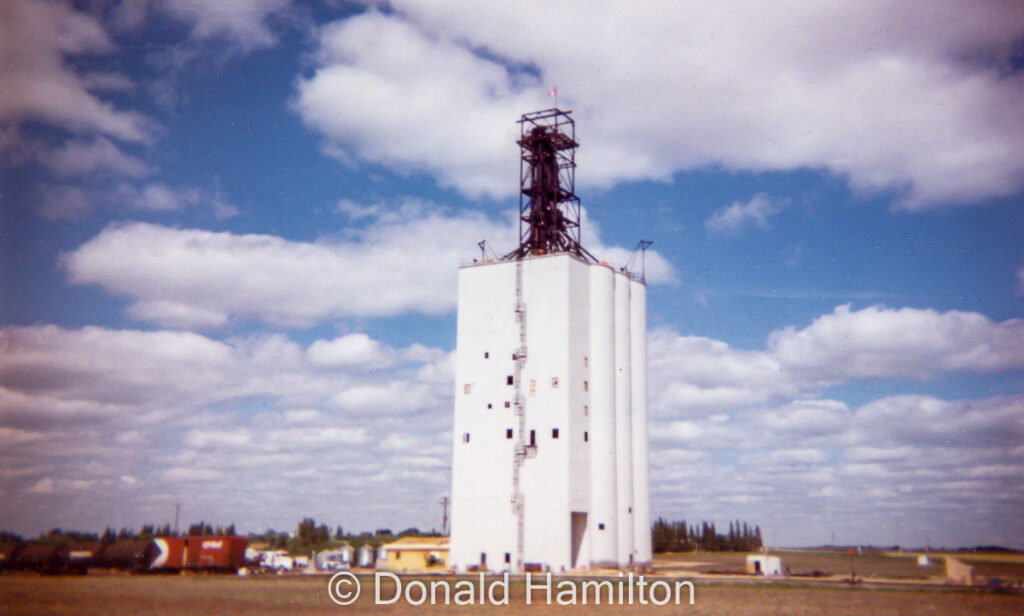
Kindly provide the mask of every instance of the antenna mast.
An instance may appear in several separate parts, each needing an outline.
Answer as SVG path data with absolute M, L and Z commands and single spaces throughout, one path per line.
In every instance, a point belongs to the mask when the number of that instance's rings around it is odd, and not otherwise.
M 641 260 L 640 280 L 645 281 L 646 279 L 645 264 L 645 257 L 646 251 L 653 243 L 653 241 L 641 239 L 623 269 L 624 271 L 633 272 L 633 268 L 637 254 L 639 253 Z
M 440 503 L 442 506 L 442 536 L 449 536 L 448 521 L 449 521 L 448 510 L 450 502 L 449 497 L 446 496 L 441 498 Z

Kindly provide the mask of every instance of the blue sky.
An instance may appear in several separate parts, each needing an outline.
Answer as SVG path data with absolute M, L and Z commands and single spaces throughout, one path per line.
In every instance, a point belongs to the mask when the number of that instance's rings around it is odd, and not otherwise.
M 0 8 L 0 183 L 3 205 L 0 282 L 0 525 L 29 535 L 53 527 L 93 529 L 167 521 L 180 501 L 186 521 L 236 522 L 243 531 L 290 528 L 303 515 L 354 529 L 439 527 L 439 499 L 448 493 L 456 270 L 485 238 L 500 255 L 515 242 L 518 116 L 554 104 L 546 92 L 557 84 L 559 106 L 573 110 L 580 144 L 577 186 L 586 214 L 582 243 L 598 256 L 622 264 L 641 238 L 655 241 L 648 254 L 652 501 L 655 516 L 758 522 L 772 543 L 1005 544 L 1024 548 L 1024 242 L 1024 11 L 1015 3 L 876 3 L 607 4 L 596 11 L 581 3 L 464 4 L 146 1 L 68 4 L 17 0 Z

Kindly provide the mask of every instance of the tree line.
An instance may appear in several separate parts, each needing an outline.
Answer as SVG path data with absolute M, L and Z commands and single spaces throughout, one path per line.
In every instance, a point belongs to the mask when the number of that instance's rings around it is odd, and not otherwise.
M 417 528 L 408 528 L 397 533 L 387 528 L 378 529 L 374 532 L 347 533 L 339 524 L 332 530 L 327 524 L 318 524 L 312 516 L 299 521 L 294 532 L 267 530 L 262 533 L 251 533 L 247 535 L 250 543 L 262 548 L 285 550 L 292 554 L 307 554 L 311 552 L 340 547 L 345 544 L 358 548 L 365 544 L 375 547 L 391 542 L 400 537 L 411 536 L 438 535 L 436 531 L 422 532 Z M 102 533 L 67 530 L 55 528 L 27 540 L 30 544 L 64 545 L 78 543 L 113 543 L 125 541 L 148 541 L 161 537 L 190 536 L 229 536 L 237 534 L 235 524 L 216 525 L 200 521 L 189 525 L 184 532 L 176 532 L 169 523 L 163 525 L 145 524 L 138 529 L 107 527 Z M 0 543 L 21 543 L 27 541 L 20 534 L 0 530 Z
M 137 531 L 126 527 L 119 528 L 107 526 L 102 533 L 77 531 L 54 528 L 28 540 L 31 543 L 51 545 L 74 543 L 114 543 L 124 541 L 149 541 L 155 538 L 183 536 L 231 536 L 236 534 L 235 524 L 215 526 L 204 522 L 198 522 L 190 525 L 185 532 L 175 532 L 169 523 L 161 526 L 150 524 L 142 525 Z M 0 531 L 0 543 L 17 543 L 27 541 L 19 534 L 7 531 Z
M 320 551 L 339 547 L 345 544 L 358 548 L 365 544 L 376 547 L 406 536 L 437 536 L 437 531 L 421 532 L 418 528 L 412 527 L 396 533 L 387 528 L 378 529 L 372 533 L 367 531 L 356 533 L 346 532 L 340 524 L 332 531 L 327 524 L 317 524 L 314 518 L 302 518 L 298 524 L 295 532 L 291 533 L 269 529 L 261 533 L 250 533 L 248 537 L 251 543 L 271 549 L 281 549 L 293 554 L 307 554 L 313 551 Z
M 729 529 L 727 534 L 718 533 L 714 522 L 702 521 L 700 525 L 688 525 L 686 521 L 669 521 L 659 517 L 652 526 L 652 548 L 655 553 L 697 551 L 733 551 L 750 552 L 760 550 L 763 546 L 760 528 L 738 520 L 729 523 Z

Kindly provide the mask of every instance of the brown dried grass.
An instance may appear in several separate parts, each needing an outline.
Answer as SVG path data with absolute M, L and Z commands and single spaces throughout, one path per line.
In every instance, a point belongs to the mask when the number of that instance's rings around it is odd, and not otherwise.
M 345 607 L 332 604 L 326 592 L 327 579 L 293 576 L 240 579 L 226 576 L 128 576 L 42 577 L 31 575 L 0 576 L 0 613 L 13 615 L 32 614 L 119 615 L 150 614 L 202 616 L 216 614 L 226 616 L 320 614 L 517 614 L 543 616 L 571 613 L 620 614 L 633 615 L 660 614 L 837 616 L 871 614 L 881 616 L 912 616 L 929 614 L 988 615 L 1014 615 L 1024 613 L 1024 596 L 967 590 L 924 588 L 877 589 L 794 585 L 790 582 L 752 585 L 696 584 L 695 605 L 595 606 L 525 605 L 525 585 L 513 582 L 510 589 L 510 606 L 373 605 L 372 578 L 363 578 L 363 591 L 357 604 Z

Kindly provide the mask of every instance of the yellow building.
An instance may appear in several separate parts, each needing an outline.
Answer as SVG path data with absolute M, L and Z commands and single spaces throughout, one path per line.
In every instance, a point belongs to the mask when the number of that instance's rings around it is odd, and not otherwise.
M 449 541 L 447 537 L 404 537 L 383 546 L 386 554 L 386 570 L 398 573 L 439 573 L 447 570 L 449 547 Z

